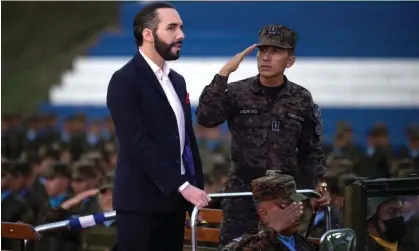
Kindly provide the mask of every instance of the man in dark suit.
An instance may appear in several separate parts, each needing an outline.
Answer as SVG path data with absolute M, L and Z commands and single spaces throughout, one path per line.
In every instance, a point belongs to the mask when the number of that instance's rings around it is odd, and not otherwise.
M 147 250 L 182 250 L 184 233 L 185 211 L 191 209 L 193 205 L 201 208 L 207 205 L 210 200 L 209 196 L 203 191 L 203 179 L 201 163 L 191 118 L 191 110 L 185 81 L 182 76 L 169 68 L 165 61 L 175 60 L 179 58 L 184 35 L 182 31 L 182 21 L 178 13 L 171 5 L 159 2 L 146 6 L 136 15 L 133 25 L 134 34 L 139 50 L 133 59 L 113 74 L 108 87 L 107 98 L 107 105 L 114 121 L 119 149 L 116 173 L 113 204 L 116 212 L 118 251 Z

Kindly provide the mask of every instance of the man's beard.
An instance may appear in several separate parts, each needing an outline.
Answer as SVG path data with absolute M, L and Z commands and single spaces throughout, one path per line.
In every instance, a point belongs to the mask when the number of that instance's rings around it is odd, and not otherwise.
M 180 56 L 180 50 L 174 53 L 171 50 L 173 46 L 180 44 L 182 44 L 182 42 L 181 40 L 170 43 L 172 44 L 167 44 L 167 43 L 159 39 L 159 38 L 155 32 L 153 33 L 155 40 L 154 42 L 155 48 L 158 54 L 166 61 L 170 61 L 177 60 Z

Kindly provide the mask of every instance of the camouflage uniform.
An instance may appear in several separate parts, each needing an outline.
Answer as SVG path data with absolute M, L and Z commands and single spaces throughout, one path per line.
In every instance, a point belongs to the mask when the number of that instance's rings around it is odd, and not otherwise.
M 53 251 L 57 250 L 64 251 L 80 251 L 82 248 L 82 244 L 80 231 L 50 231 L 43 234 L 42 240 L 35 242 L 35 251 Z M 75 206 L 67 210 L 60 207 L 61 203 L 70 199 L 72 195 L 68 193 L 62 199 L 60 205 L 56 206 L 51 203 L 51 196 L 48 202 L 43 205 L 40 210 L 39 215 L 40 216 L 38 221 L 40 224 L 44 224 L 63 220 L 82 215 L 82 212 L 78 206 Z M 57 177 L 64 177 L 72 180 L 72 169 L 70 165 L 57 163 L 47 167 L 46 171 L 42 175 L 48 179 L 54 179 Z
M 302 87 L 290 81 L 284 75 L 284 83 L 275 100 L 271 99 L 267 90 L 261 84 L 258 76 L 252 77 L 228 84 L 228 77 L 216 75 L 211 84 L 205 87 L 199 101 L 199 105 L 196 112 L 198 123 L 206 127 L 215 127 L 227 120 L 231 135 L 231 156 L 232 164 L 225 192 L 241 192 L 250 190 L 250 181 L 263 175 L 267 169 L 280 169 L 285 173 L 296 177 L 297 185 L 302 188 L 314 188 L 316 184 L 320 182 L 326 170 L 325 165 L 325 155 L 320 143 L 320 137 L 323 131 L 321 121 L 321 113 L 319 107 L 315 104 L 309 91 Z M 258 218 L 251 198 L 223 199 L 224 216 L 220 243 L 225 244 L 234 238 L 257 227 Z M 296 37 L 294 32 L 283 26 L 268 26 L 263 28 L 259 34 L 261 46 L 273 46 L 290 49 L 295 47 Z
M 72 171 L 72 177 L 73 181 L 78 180 L 93 180 L 97 179 L 97 172 L 96 172 L 94 164 L 88 161 L 80 161 L 73 166 Z M 78 209 L 83 215 L 92 214 L 99 212 L 100 210 L 98 203 L 98 201 L 96 197 L 89 197 L 84 200 L 79 206 L 78 204 Z
M 251 182 L 253 197 L 255 204 L 264 201 L 286 200 L 298 202 L 308 199 L 305 196 L 296 192 L 296 185 L 293 177 L 289 175 L 277 174 L 273 171 L 269 170 L 266 177 L 262 177 Z M 267 227 L 260 223 L 258 233 L 253 235 L 249 234 L 246 234 L 241 237 L 235 239 L 224 247 L 222 251 L 257 251 L 261 250 L 266 251 L 287 251 L 290 249 L 278 239 L 279 234 L 274 229 Z M 294 234 L 295 249 L 301 251 L 310 251 L 315 250 L 315 247 L 305 238 L 297 233 Z
M 116 220 L 110 220 L 101 225 L 100 225 L 84 230 L 86 231 L 85 250 L 115 250 L 116 236 Z M 100 193 L 104 193 L 111 189 L 111 191 L 114 187 L 114 174 L 110 174 L 105 177 L 104 183 L 100 188 Z M 103 207 L 99 210 L 103 211 Z M 111 248 L 114 247 L 114 249 Z

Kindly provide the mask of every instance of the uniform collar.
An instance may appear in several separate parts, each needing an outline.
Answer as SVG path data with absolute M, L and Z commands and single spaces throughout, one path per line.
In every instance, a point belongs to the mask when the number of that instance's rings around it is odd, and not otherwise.
M 67 197 L 67 192 L 65 192 L 61 194 L 56 196 L 49 197 L 49 201 L 51 208 L 56 208 L 60 206 L 65 200 Z
M 258 74 L 255 79 L 253 83 L 253 84 L 252 88 L 254 92 L 258 93 L 262 93 L 263 91 L 263 86 L 260 81 L 260 75 Z M 289 82 L 286 76 L 284 74 L 284 80 L 283 87 L 281 88 L 285 89 L 289 86 L 288 82 Z
M 144 59 L 150 67 L 154 73 L 160 80 L 164 77 L 168 77 L 169 74 L 171 69 L 170 68 L 166 62 L 164 64 L 163 69 L 159 69 L 161 68 L 158 66 L 148 57 L 139 49 L 140 54 L 142 55 Z

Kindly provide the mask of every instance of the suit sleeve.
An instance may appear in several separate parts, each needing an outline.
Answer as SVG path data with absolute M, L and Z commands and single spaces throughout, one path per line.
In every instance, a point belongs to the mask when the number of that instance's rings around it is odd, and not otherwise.
M 211 83 L 205 87 L 199 99 L 199 103 L 198 107 L 196 111 L 197 120 L 199 124 L 205 127 L 215 127 L 221 124 L 229 118 L 230 108 L 228 100 L 229 98 L 228 86 L 227 82 L 229 77 L 221 76 L 217 74 Z
M 323 177 L 326 171 L 326 167 L 325 154 L 322 148 L 320 140 L 323 130 L 321 119 L 321 113 L 320 109 L 317 104 L 314 103 L 310 96 L 310 104 L 307 110 L 303 127 L 303 131 L 299 142 L 298 153 L 298 160 L 302 167 L 306 168 L 306 173 L 314 175 L 312 185 L 316 186 L 319 182 L 323 181 Z
M 177 191 L 180 186 L 188 180 L 179 174 L 177 169 L 173 168 L 170 164 L 165 162 L 163 158 L 159 158 L 159 154 L 161 154 L 149 137 L 139 108 L 140 102 L 138 102 L 139 96 L 132 81 L 123 77 L 118 71 L 113 74 L 108 87 L 107 98 L 107 105 L 113 119 L 118 137 L 120 147 L 131 159 L 133 163 L 137 163 L 147 177 L 154 182 L 156 186 L 164 195 L 168 196 Z

